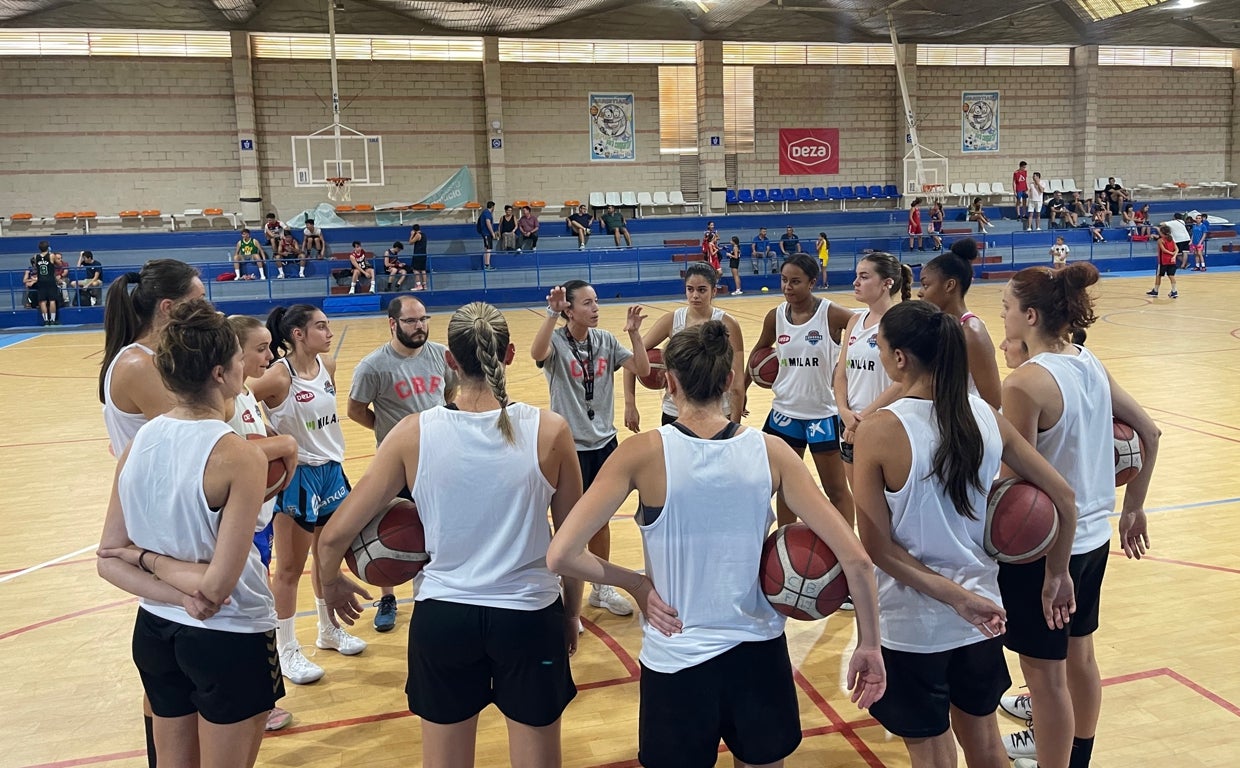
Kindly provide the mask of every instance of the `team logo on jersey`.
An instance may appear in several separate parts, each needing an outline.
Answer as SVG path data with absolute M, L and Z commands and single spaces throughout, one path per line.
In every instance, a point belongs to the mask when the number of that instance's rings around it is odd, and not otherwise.
M 823 336 L 819 330 L 811 330 L 806 335 L 805 340 L 813 346 L 815 346 L 823 340 Z
M 791 337 L 786 334 L 782 334 L 777 339 L 777 343 L 782 344 L 786 344 L 791 341 Z
M 793 421 L 792 417 L 773 411 L 770 416 L 772 422 L 775 426 L 786 427 L 790 425 Z
M 255 417 L 253 413 L 248 409 L 242 412 L 242 421 L 245 423 L 255 423 Z
M 332 395 L 336 395 L 336 390 L 333 383 L 330 379 L 325 382 L 324 388 L 327 393 Z
M 296 402 L 305 403 L 312 401 L 315 397 L 315 393 L 308 391 L 299 391 L 294 395 Z
M 868 341 L 868 345 L 872 348 L 877 348 L 877 336 L 875 335 L 870 337 Z

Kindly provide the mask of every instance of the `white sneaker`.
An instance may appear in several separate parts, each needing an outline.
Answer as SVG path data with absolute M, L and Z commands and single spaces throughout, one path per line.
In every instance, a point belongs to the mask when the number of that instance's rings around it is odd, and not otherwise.
M 1015 760 L 1019 758 L 1036 759 L 1036 749 L 1034 731 L 1031 722 L 1028 728 L 1014 733 L 1005 735 L 1003 739 L 1004 746 L 1009 758 Z
M 304 268 L 303 269 L 299 269 L 299 278 L 303 278 L 305 277 L 305 273 Z
M 1027 693 L 1016 695 L 1006 695 L 1001 697 L 1000 704 L 1001 709 L 1007 714 L 1023 721 L 1029 721 L 1032 717 L 1031 696 Z
M 1022 758 L 1014 760 L 1013 768 L 1039 768 L 1036 759 Z
M 349 288 L 348 294 L 352 295 L 356 293 L 356 287 L 357 286 L 353 285 Z
M 736 296 L 743 295 L 743 291 L 738 289 L 731 292 L 731 295 Z
M 366 649 L 367 645 L 366 641 L 348 634 L 344 630 L 330 625 L 326 627 L 320 626 L 316 645 L 319 649 L 336 650 L 342 654 L 348 656 L 357 655 Z
M 280 651 L 280 665 L 283 675 L 291 682 L 299 685 L 312 683 L 317 681 L 323 677 L 324 673 L 323 669 L 306 658 L 297 644 L 289 644 Z
M 576 619 L 577 625 L 578 634 L 580 635 L 585 632 L 584 626 L 580 618 Z
M 852 601 L 845 599 L 841 604 L 839 610 L 846 611 L 855 611 L 855 607 Z
M 599 585 L 595 584 L 592 589 L 588 599 L 589 604 L 594 607 L 604 608 L 615 615 L 624 616 L 632 614 L 633 610 L 631 604 L 610 585 Z
M 372 282 L 370 286 L 369 292 L 371 293 L 375 293 L 376 291 L 375 284 Z

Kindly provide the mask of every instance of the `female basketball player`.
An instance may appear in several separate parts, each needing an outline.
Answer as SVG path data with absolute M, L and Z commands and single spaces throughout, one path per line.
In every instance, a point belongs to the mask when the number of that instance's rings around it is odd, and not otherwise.
M 1045 768 L 1088 766 L 1101 705 L 1101 680 L 1093 649 L 1093 634 L 1099 626 L 1099 599 L 1112 531 L 1108 518 L 1115 506 L 1113 416 L 1131 425 L 1143 443 L 1144 463 L 1140 473 L 1127 485 L 1119 524 L 1120 542 L 1128 557 L 1139 559 L 1149 545 L 1144 504 L 1158 450 L 1160 431 L 1143 409 L 1110 375 L 1090 350 L 1066 340 L 1071 332 L 1085 329 L 1095 321 L 1092 298 L 1086 290 L 1099 280 L 1097 269 L 1088 262 L 1076 262 L 1057 272 L 1042 268 L 1021 269 L 1005 287 L 1002 303 L 1006 346 L 1017 359 L 1026 348 L 1029 360 L 1014 370 L 1003 383 L 1003 411 L 1021 435 L 1061 473 L 1077 491 L 1076 524 L 1068 561 L 1058 564 L 1050 558 L 1026 565 L 1001 566 L 999 582 L 1010 617 L 1007 646 L 1017 652 L 1038 716 L 1036 747 L 1031 730 L 1009 736 L 1009 752 L 1031 759 L 1036 748 L 1037 762 Z M 1068 626 L 1041 622 L 1036 606 L 1045 582 L 1066 572 L 1075 590 L 1076 612 Z
M 325 313 L 310 304 L 295 304 L 289 307 L 275 307 L 266 321 L 276 362 L 250 387 L 255 398 L 263 404 L 274 432 L 294 437 L 299 447 L 298 465 L 290 484 L 277 496 L 273 546 L 279 552 L 272 584 L 278 620 L 277 640 L 283 674 L 298 685 L 321 679 L 325 671 L 302 654 L 294 629 L 298 585 L 310 550 L 316 550 L 321 527 L 349 492 L 349 483 L 343 472 L 344 442 L 337 411 L 334 358 L 327 356 L 333 336 Z M 332 623 L 323 599 L 317 571 L 311 573 L 318 614 L 317 648 L 334 649 L 345 655 L 357 655 L 367 647 L 365 641 L 347 634 Z
M 294 439 L 287 435 L 276 435 L 265 423 L 256 399 L 251 391 L 243 384 L 241 391 L 226 410 L 227 424 L 241 436 L 257 435 L 266 438 L 255 442 L 262 450 L 267 461 L 283 460 L 288 478 L 292 478 L 297 468 L 298 448 Z M 271 334 L 259 319 L 243 315 L 235 315 L 228 318 L 229 324 L 238 339 L 242 352 L 242 365 L 245 380 L 261 378 L 274 357 L 270 350 Z M 274 497 L 264 503 L 258 521 L 262 527 L 256 531 L 254 538 L 264 568 L 270 569 L 274 525 L 273 518 L 276 501 Z M 292 718 L 289 712 L 279 707 L 273 707 L 264 730 L 271 731 L 278 730 L 288 725 Z
M 419 511 L 431 560 L 416 578 L 416 607 L 410 623 L 408 697 L 410 710 L 421 718 L 424 766 L 473 766 L 479 713 L 492 701 L 507 718 L 511 763 L 515 766 L 560 766 L 560 716 L 575 692 L 567 659 L 576 648 L 582 583 L 565 578 L 563 602 L 557 577 L 545 566 L 549 541 L 548 507 L 557 528 L 580 496 L 581 486 L 573 434 L 560 415 L 508 399 L 505 369 L 515 353 L 504 316 L 492 306 L 476 301 L 454 312 L 448 326 L 448 364 L 460 375 L 460 389 L 453 405 L 405 417 L 382 442 L 366 474 L 324 530 L 317 570 L 335 615 L 350 625 L 361 613 L 359 598 L 370 599 L 355 582 L 339 573 L 342 557 L 362 528 L 408 484 Z M 462 467 L 485 467 L 485 477 Z
M 720 738 L 731 748 L 737 766 L 780 766 L 801 740 L 796 690 L 784 635 L 784 619 L 764 596 L 758 578 L 764 541 L 773 521 L 769 498 L 777 492 L 838 557 L 857 605 L 858 643 L 848 666 L 847 681 L 854 702 L 865 708 L 882 696 L 886 678 L 880 655 L 873 567 L 849 527 L 816 486 L 803 462 L 782 441 L 726 419 L 721 401 L 732 379 L 734 350 L 725 323 L 711 319 L 672 335 L 665 352 L 668 386 L 679 413 L 674 423 L 625 440 L 553 539 L 547 562 L 561 574 L 624 587 L 644 613 L 638 759 L 644 767 L 714 765 Z M 586 543 L 609 521 L 634 488 L 639 494 L 637 521 L 643 540 L 647 569 L 642 575 L 605 561 L 586 550 Z
M 205 288 L 193 267 L 175 259 L 157 259 L 146 262 L 140 272 L 122 275 L 113 281 L 106 294 L 104 313 L 105 348 L 99 379 L 99 397 L 113 455 L 120 456 L 140 427 L 152 418 L 168 411 L 175 405 L 175 397 L 165 386 L 154 365 L 154 349 L 173 306 L 181 300 L 206 297 Z
M 964 238 L 952 244 L 950 250 L 930 260 L 922 269 L 920 278 L 921 286 L 918 296 L 959 319 L 964 330 L 968 352 L 969 384 L 970 393 L 978 395 L 994 408 L 1001 406 L 1000 382 L 993 343 L 982 320 L 967 309 L 964 298 L 970 288 L 973 277 L 973 262 L 978 256 L 977 242 L 970 238 Z
M 887 693 L 870 710 L 882 725 L 905 740 L 913 768 L 956 766 L 955 738 L 961 743 L 968 766 L 1002 766 L 1006 760 L 994 713 L 1009 681 L 1001 640 L 1007 618 L 1000 600 L 997 564 L 983 550 L 987 492 L 1003 461 L 1051 496 L 1064 520 L 1074 520 L 1074 491 L 1021 437 L 1019 433 L 980 398 L 969 396 L 966 343 L 958 319 L 921 300 L 892 306 L 880 323 L 877 346 L 888 375 L 903 388 L 903 398 L 864 419 L 857 431 L 854 476 L 861 538 L 877 566 L 883 657 L 889 673 Z M 1049 582 L 1047 621 L 1067 622 L 1072 604 L 1070 581 Z
M 549 385 L 551 410 L 567 419 L 576 444 L 584 488 L 588 489 L 600 468 L 618 445 L 614 423 L 614 375 L 620 367 L 637 376 L 646 376 L 651 369 L 640 332 L 641 322 L 645 319 L 640 306 L 629 306 L 623 331 L 628 335 L 632 351 L 625 349 L 612 333 L 598 328 L 599 306 L 595 289 L 584 281 L 574 280 L 553 288 L 547 298 L 546 317 L 531 346 L 531 355 L 545 375 Z M 632 614 L 632 606 L 610 586 L 594 584 L 589 597 L 589 604 L 622 616 Z M 591 551 L 605 559 L 610 554 L 610 531 L 604 526 L 591 543 Z M 561 316 L 568 322 L 557 331 L 556 322 Z
M 154 364 L 176 404 L 141 428 L 120 458 L 101 540 L 99 573 L 111 583 L 141 598 L 133 636 L 133 657 L 155 716 L 154 737 L 161 763 L 169 765 L 251 766 L 255 763 L 268 713 L 284 692 L 276 656 L 269 651 L 275 625 L 273 600 L 253 537 L 262 507 L 264 452 L 239 437 L 223 422 L 225 407 L 241 390 L 243 377 L 240 348 L 229 324 L 202 298 L 177 304 L 157 345 Z
M 723 399 L 724 412 L 733 422 L 740 423 L 743 414 L 744 396 L 744 348 L 741 330 L 736 320 L 722 310 L 712 307 L 716 289 L 717 276 L 706 263 L 698 262 L 686 267 L 684 282 L 687 306 L 660 317 L 642 339 L 643 349 L 652 349 L 686 328 L 711 320 L 721 321 L 728 330 L 728 337 L 733 350 L 733 380 Z M 640 417 L 635 400 L 636 375 L 626 369 L 624 377 L 625 426 L 633 432 L 640 432 Z M 676 404 L 665 390 L 662 406 L 662 424 L 672 423 L 677 417 Z
M 813 293 L 819 267 L 817 259 L 804 254 L 792 254 L 781 266 L 781 282 L 785 301 L 766 315 L 755 349 L 775 347 L 781 366 L 772 388 L 775 399 L 762 431 L 782 438 L 800 457 L 808 447 L 827 495 L 851 526 L 854 516 L 854 508 L 839 453 L 839 422 L 837 405 L 831 386 L 831 377 L 838 357 L 841 335 L 855 313 Z M 780 526 L 792 522 L 793 518 L 781 497 L 777 502 L 777 515 Z
M 840 454 L 850 486 L 852 481 L 853 442 L 857 426 L 863 416 L 893 401 L 898 395 L 895 389 L 887 390 L 893 384 L 882 365 L 877 346 L 878 325 L 886 311 L 899 302 L 911 298 L 912 271 L 889 253 L 875 252 L 869 254 L 857 264 L 853 296 L 867 307 L 865 312 L 852 314 L 844 335 L 847 339 L 834 370 L 833 381 L 843 431 L 840 442 Z

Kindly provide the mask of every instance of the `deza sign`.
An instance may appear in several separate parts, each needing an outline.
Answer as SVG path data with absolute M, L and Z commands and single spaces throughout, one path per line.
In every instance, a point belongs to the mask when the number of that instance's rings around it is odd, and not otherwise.
M 821 128 L 817 129 L 797 128 L 795 129 L 779 129 L 779 171 L 781 175 L 810 175 L 839 174 L 839 128 Z

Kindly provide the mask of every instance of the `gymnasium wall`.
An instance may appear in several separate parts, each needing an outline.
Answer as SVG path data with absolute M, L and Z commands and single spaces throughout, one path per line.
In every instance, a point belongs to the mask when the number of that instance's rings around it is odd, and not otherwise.
M 128 208 L 161 208 L 166 211 L 236 202 L 239 182 L 236 118 L 229 59 L 70 57 L 0 57 L 0 188 L 0 216 L 23 210 L 48 215 L 61 210 L 94 210 L 107 215 Z
M 73 57 L 0 57 L 0 166 L 0 217 L 19 211 L 95 210 L 108 215 L 126 208 L 159 208 L 167 212 L 214 206 L 237 211 L 240 171 L 232 67 L 228 59 Z M 913 68 L 922 143 L 948 157 L 953 181 L 1008 181 L 1017 161 L 1025 159 L 1048 179 L 1073 177 L 1084 187 L 1096 176 L 1119 175 L 1130 184 L 1224 179 L 1235 123 L 1233 70 L 1223 69 L 1099 67 L 1092 71 L 1093 101 L 1088 110 L 1077 104 L 1080 72 L 1072 67 L 921 67 Z M 680 187 L 680 157 L 659 154 L 658 65 L 503 64 L 499 65 L 506 197 L 561 201 L 607 190 L 673 190 Z M 901 181 L 904 128 L 894 66 L 755 66 L 755 152 L 737 155 L 737 186 L 810 186 Z M 463 164 L 473 170 L 480 200 L 495 196 L 489 182 L 491 129 L 484 108 L 480 62 L 340 61 L 342 121 L 363 132 L 383 134 L 388 187 L 356 191 L 356 202 L 415 201 Z M 312 132 L 330 122 L 328 62 L 254 58 L 253 67 L 257 133 L 265 206 L 288 216 L 324 199 L 322 192 L 292 186 L 290 135 Z M 586 94 L 593 90 L 624 90 L 636 94 L 639 155 L 634 163 L 590 163 L 587 158 Z M 831 176 L 779 177 L 776 145 L 780 127 L 838 127 L 841 131 L 841 173 Z M 968 89 L 1001 91 L 1002 152 L 965 157 L 959 152 L 959 92 Z M 1084 114 L 1094 119 L 1094 152 L 1082 141 Z

